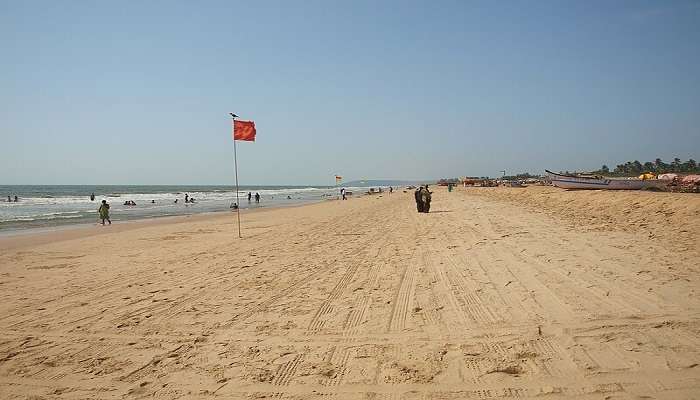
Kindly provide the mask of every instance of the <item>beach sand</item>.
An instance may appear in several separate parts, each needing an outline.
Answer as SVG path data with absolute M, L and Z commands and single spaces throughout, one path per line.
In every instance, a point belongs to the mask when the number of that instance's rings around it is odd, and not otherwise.
M 549 187 L 524 188 L 459 188 L 451 193 L 436 187 L 430 214 L 417 214 L 411 191 L 242 214 L 244 239 L 237 238 L 234 214 L 150 224 L 132 224 L 128 228 L 94 227 L 95 235 L 58 232 L 0 241 L 0 399 L 93 399 L 158 398 L 427 399 L 575 398 L 580 399 L 700 399 L 700 322 L 699 279 L 700 195 L 639 192 L 569 192 Z

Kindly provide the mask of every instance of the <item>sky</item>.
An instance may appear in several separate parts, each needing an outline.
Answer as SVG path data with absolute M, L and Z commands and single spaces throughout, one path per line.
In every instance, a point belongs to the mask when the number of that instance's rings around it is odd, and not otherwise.
M 120 1 L 0 1 L 0 184 L 231 184 L 235 178 L 229 111 L 256 122 L 257 141 L 237 143 L 240 184 L 333 184 L 335 173 L 347 179 L 426 179 L 463 176 L 499 176 L 501 171 L 591 170 L 632 160 L 700 158 L 700 1 L 367 1 L 363 0 L 245 1 Z

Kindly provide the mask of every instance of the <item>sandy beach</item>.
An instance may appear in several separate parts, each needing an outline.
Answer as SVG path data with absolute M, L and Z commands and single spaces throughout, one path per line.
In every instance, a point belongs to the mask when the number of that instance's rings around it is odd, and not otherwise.
M 699 279 L 700 195 L 636 192 L 569 192 L 550 187 L 508 188 L 459 188 L 451 193 L 436 187 L 430 214 L 417 214 L 411 191 L 242 214 L 244 239 L 237 238 L 234 214 L 97 228 L 79 233 L 64 231 L 0 241 L 0 399 L 249 399 L 256 398 L 325 399 L 499 399 L 503 398 L 586 399 L 700 399 L 700 320 Z

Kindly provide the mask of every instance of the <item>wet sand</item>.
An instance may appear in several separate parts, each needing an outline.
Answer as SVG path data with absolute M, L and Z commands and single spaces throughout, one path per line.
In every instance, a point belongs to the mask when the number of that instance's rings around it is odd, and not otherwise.
M 700 397 L 700 302 L 697 297 L 700 196 L 662 193 L 568 192 L 552 188 L 533 187 L 524 189 L 460 188 L 451 194 L 437 187 L 430 215 L 416 213 L 411 193 L 398 193 L 243 214 L 244 239 L 238 239 L 233 215 L 141 225 L 130 229 L 95 228 L 99 235 L 24 242 L 22 246 L 6 246 L 0 253 L 0 399 L 222 398 L 451 399 L 478 398 L 691 399 Z

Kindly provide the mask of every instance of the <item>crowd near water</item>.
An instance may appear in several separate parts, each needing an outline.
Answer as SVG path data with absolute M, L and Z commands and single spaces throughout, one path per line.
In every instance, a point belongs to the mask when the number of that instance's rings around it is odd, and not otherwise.
M 228 186 L 35 186 L 0 186 L 0 191 L 3 195 L 0 202 L 0 234 L 33 228 L 46 228 L 74 224 L 98 223 L 100 216 L 98 212 L 104 199 L 108 205 L 111 222 L 127 220 L 230 210 L 237 208 L 285 206 L 332 199 L 341 196 L 340 187 L 282 186 L 240 186 L 237 200 L 235 188 Z

